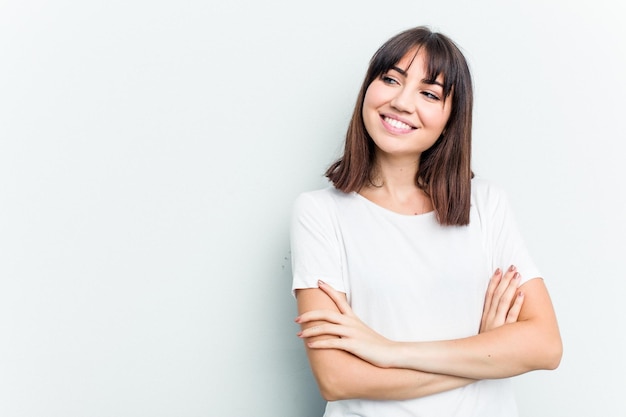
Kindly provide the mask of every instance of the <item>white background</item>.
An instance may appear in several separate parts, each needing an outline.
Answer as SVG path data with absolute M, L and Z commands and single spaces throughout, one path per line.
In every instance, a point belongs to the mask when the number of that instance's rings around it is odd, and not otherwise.
M 321 174 L 337 154 L 369 58 L 384 40 L 404 29 L 424 23 L 453 37 L 470 61 L 475 83 L 474 172 L 506 187 L 529 246 L 548 283 L 560 321 L 566 351 L 560 368 L 553 372 L 536 372 L 516 378 L 522 417 L 624 416 L 622 376 L 626 373 L 624 324 L 626 207 L 623 154 L 626 83 L 626 55 L 623 5 L 616 1 L 405 1 L 297 1 L 111 0 L 0 0 L 0 416 L 123 416 L 320 417 L 323 408 L 294 325 L 295 303 L 290 294 L 288 223 L 292 203 L 298 193 L 325 185 Z

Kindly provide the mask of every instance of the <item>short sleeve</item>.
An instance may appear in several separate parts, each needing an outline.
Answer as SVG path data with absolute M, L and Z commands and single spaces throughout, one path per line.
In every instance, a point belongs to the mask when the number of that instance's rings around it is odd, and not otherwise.
M 489 240 L 490 252 L 492 256 L 492 271 L 499 267 L 503 270 L 514 264 L 521 275 L 521 285 L 530 279 L 542 277 L 528 251 L 518 226 L 507 196 L 503 189 L 490 183 L 484 190 L 484 210 L 488 213 L 488 217 L 485 221 L 487 228 L 487 235 Z
M 346 292 L 343 277 L 342 246 L 332 197 L 329 190 L 321 190 L 301 194 L 296 200 L 293 207 L 290 234 L 292 271 L 293 275 L 292 292 L 298 289 L 318 287 L 317 281 L 321 279 L 339 291 Z

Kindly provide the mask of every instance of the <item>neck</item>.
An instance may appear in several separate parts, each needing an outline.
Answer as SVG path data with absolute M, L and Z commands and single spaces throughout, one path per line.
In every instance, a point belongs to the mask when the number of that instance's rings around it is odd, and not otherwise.
M 403 214 L 420 214 L 433 210 L 430 198 L 416 184 L 415 176 L 416 176 L 419 164 L 419 160 L 398 160 L 378 159 L 372 180 L 373 184 L 365 187 L 359 191 L 360 194 L 381 206 L 396 212 Z
M 373 177 L 373 184 L 378 187 L 382 188 L 393 194 L 405 192 L 412 192 L 417 188 L 415 179 L 419 166 L 419 159 L 412 158 L 402 159 L 392 159 L 379 156 L 376 161 L 375 169 Z

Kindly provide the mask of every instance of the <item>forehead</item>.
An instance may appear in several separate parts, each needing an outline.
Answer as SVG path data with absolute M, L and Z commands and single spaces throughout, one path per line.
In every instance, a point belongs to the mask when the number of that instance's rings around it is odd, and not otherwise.
M 420 70 L 426 70 L 427 57 L 425 51 L 421 48 L 416 47 L 406 52 L 395 64 L 394 67 L 397 67 L 405 71 L 407 71 L 413 68 Z
M 429 61 L 429 57 L 424 48 L 416 47 L 403 54 L 405 55 L 390 69 L 399 70 L 407 75 L 415 75 L 425 80 L 436 80 L 442 83 L 445 77 L 442 71 L 438 71 L 433 67 Z

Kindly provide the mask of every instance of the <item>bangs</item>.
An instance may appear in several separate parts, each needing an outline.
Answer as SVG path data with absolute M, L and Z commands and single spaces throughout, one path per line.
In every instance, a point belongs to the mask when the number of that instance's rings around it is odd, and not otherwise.
M 457 84 L 459 76 L 459 68 L 452 51 L 448 50 L 445 45 L 437 38 L 433 37 L 431 42 L 428 42 L 418 48 L 418 51 L 423 48 L 426 56 L 425 57 L 427 65 L 426 72 L 428 77 L 428 81 L 434 82 L 440 74 L 443 78 L 443 91 L 447 98 L 453 90 L 453 86 Z
M 408 54 L 414 50 L 410 65 L 422 50 L 425 54 L 427 81 L 434 82 L 440 74 L 443 79 L 443 96 L 448 97 L 458 82 L 462 72 L 462 65 L 458 61 L 458 54 L 437 34 L 430 34 L 409 39 L 401 35 L 382 45 L 372 58 L 370 65 L 370 69 L 367 80 L 368 85 L 376 78 L 391 69 Z

